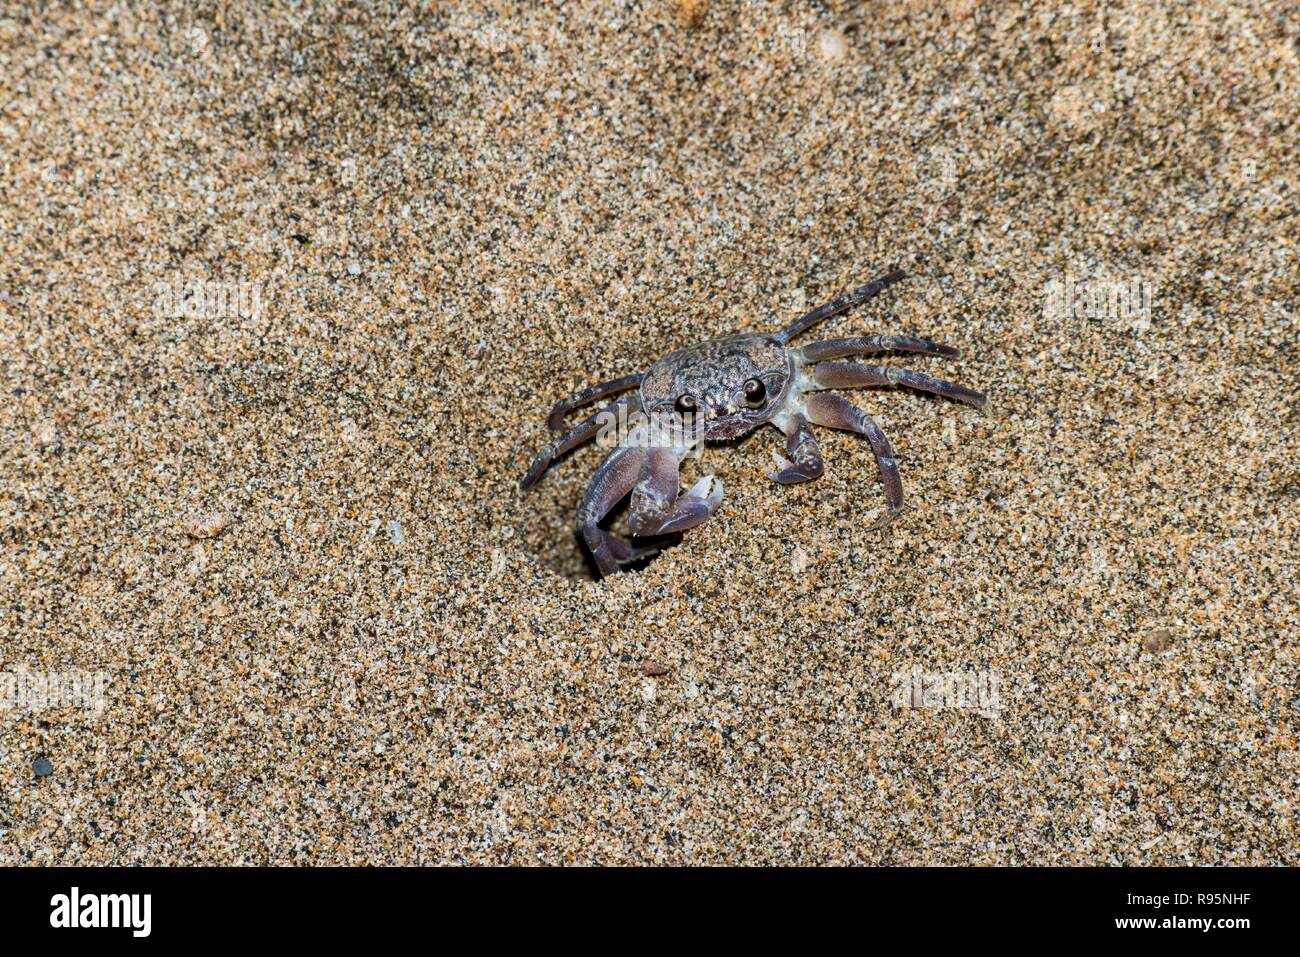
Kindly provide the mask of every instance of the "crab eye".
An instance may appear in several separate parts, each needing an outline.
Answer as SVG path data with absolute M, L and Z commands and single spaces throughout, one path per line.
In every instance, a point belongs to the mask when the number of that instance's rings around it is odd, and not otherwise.
M 697 404 L 695 398 L 687 392 L 678 397 L 675 403 L 675 407 L 678 412 L 684 414 L 690 414 L 696 412 Z
M 761 379 L 755 378 L 751 378 L 744 383 L 743 388 L 743 392 L 746 402 L 750 405 L 755 407 L 761 405 L 765 400 L 767 391 L 765 384 Z

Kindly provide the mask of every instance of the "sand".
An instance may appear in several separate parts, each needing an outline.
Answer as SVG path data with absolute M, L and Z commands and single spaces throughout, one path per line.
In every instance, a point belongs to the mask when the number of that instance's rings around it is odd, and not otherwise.
M 258 2 L 177 12 L 7 7 L 0 28 L 0 665 L 11 692 L 0 721 L 0 863 L 663 863 L 1300 864 L 1297 848 L 1297 457 L 1300 21 L 1294 4 L 866 4 L 301 4 Z M 783 488 L 765 478 L 782 438 L 771 428 L 710 452 L 683 477 L 722 476 L 727 496 L 715 517 L 640 570 L 593 582 L 573 534 L 577 504 L 602 450 L 579 450 L 526 495 L 515 484 L 544 441 L 550 404 L 586 383 L 646 369 L 663 352 L 722 332 L 767 330 L 896 266 L 910 279 L 821 330 L 826 337 L 900 331 L 958 345 L 961 359 L 887 358 L 988 392 L 991 414 L 905 391 L 854 393 L 894 439 L 910 509 L 884 533 L 868 530 L 884 503 L 871 450 L 852 434 L 821 432 L 828 470 L 819 482 Z M 30 690 L 51 677 L 100 673 L 99 706 Z

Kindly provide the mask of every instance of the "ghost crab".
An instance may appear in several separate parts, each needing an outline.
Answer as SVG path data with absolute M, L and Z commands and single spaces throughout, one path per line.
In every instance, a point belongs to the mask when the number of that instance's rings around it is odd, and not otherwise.
M 829 361 L 849 356 L 897 352 L 952 357 L 959 353 L 953 347 L 909 336 L 883 335 L 826 340 L 791 349 L 788 342 L 814 325 L 876 296 L 904 276 L 897 270 L 811 311 L 777 334 L 736 334 L 708 340 L 664 356 L 647 371 L 600 383 L 559 401 L 548 416 L 550 430 L 562 432 L 566 414 L 582 406 L 636 388 L 636 393 L 611 403 L 555 439 L 534 461 L 520 484 L 525 491 L 539 481 L 555 459 L 591 439 L 612 422 L 641 414 L 650 424 L 632 428 L 597 468 L 578 510 L 578 526 L 601 577 L 657 548 L 635 545 L 599 525 L 617 504 L 630 494 L 629 531 L 637 538 L 679 533 L 702 523 L 715 512 L 722 498 L 722 482 L 709 475 L 681 494 L 679 464 L 700 442 L 727 441 L 741 436 L 768 422 L 785 434 L 788 459 L 776 453 L 777 467 L 768 477 L 784 485 L 821 477 L 825 465 L 811 425 L 852 431 L 867 438 L 880 471 L 887 509 L 877 526 L 892 520 L 903 504 L 902 484 L 890 442 L 873 418 L 842 397 L 823 390 L 872 386 L 901 386 L 950 398 L 985 410 L 984 394 L 919 372 L 862 363 Z

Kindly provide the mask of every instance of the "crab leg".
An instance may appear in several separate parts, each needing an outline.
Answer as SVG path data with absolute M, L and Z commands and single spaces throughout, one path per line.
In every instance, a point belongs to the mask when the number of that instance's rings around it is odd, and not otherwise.
M 814 389 L 851 388 L 865 386 L 903 386 L 951 398 L 983 410 L 987 407 L 987 398 L 981 393 L 953 383 L 909 370 L 856 363 L 829 362 L 816 365 L 809 376 L 810 384 L 805 388 Z
M 607 405 L 562 436 L 556 439 L 534 459 L 527 473 L 520 483 L 520 489 L 527 490 L 538 482 L 555 459 L 591 439 L 609 422 L 625 421 L 641 409 L 639 396 L 631 396 Z
M 824 470 L 824 462 L 817 442 L 809 426 L 807 417 L 802 412 L 793 412 L 772 421 L 787 435 L 787 452 L 793 462 L 773 452 L 779 470 L 769 473 L 769 478 L 781 484 L 790 484 L 812 480 L 820 477 Z
M 629 557 L 631 549 L 628 544 L 613 533 L 601 528 L 599 524 L 608 514 L 636 485 L 646 454 L 646 449 L 624 444 L 611 451 L 595 472 L 578 510 L 578 523 L 580 531 L 601 578 L 617 570 L 619 562 Z
M 639 480 L 632 493 L 629 518 L 629 528 L 634 536 L 649 536 L 676 533 L 697 526 L 711 516 L 722 499 L 723 487 L 721 480 L 710 476 L 703 477 L 685 494 L 680 494 L 680 461 L 687 450 L 680 448 L 657 447 L 648 449 L 643 462 Z
M 872 527 L 880 527 L 892 520 L 903 504 L 903 493 L 901 481 L 892 447 L 887 437 L 872 417 L 849 401 L 838 395 L 819 394 L 808 397 L 805 403 L 807 418 L 813 423 L 820 426 L 855 432 L 866 437 L 871 446 L 879 468 L 888 508 L 887 513 Z
M 903 279 L 906 275 L 901 271 L 895 270 L 857 289 L 845 296 L 816 308 L 806 314 L 776 336 L 780 341 L 786 342 L 823 320 L 843 312 L 875 296 L 886 287 Z
M 882 335 L 878 334 L 862 337 L 826 340 L 805 345 L 798 352 L 804 362 L 809 364 L 852 355 L 888 352 L 905 352 L 926 354 L 952 358 L 960 353 L 956 348 L 927 340 L 906 336 Z
M 563 420 L 566 414 L 574 409 L 610 395 L 638 386 L 645 376 L 638 373 L 594 385 L 580 392 L 560 400 L 552 409 L 548 417 L 548 427 L 553 431 L 560 431 L 563 427 Z

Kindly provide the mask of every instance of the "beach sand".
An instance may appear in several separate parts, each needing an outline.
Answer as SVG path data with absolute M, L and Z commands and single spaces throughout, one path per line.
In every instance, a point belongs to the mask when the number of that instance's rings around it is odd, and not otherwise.
M 0 24 L 0 627 L 0 863 L 632 863 L 1297 864 L 1297 458 L 1300 21 L 1294 3 L 1230 4 L 646 3 L 194 5 L 192 13 L 7 7 Z M 884 501 L 871 449 L 853 434 L 819 432 L 828 467 L 820 481 L 784 488 L 765 478 L 782 437 L 769 428 L 688 464 L 684 481 L 715 473 L 727 488 L 716 516 L 641 569 L 594 582 L 574 535 L 577 504 L 603 450 L 578 450 L 527 494 L 517 489 L 556 399 L 588 383 L 643 370 L 666 351 L 731 331 L 768 331 L 894 267 L 910 278 L 808 338 L 900 331 L 958 345 L 960 359 L 884 358 L 988 392 L 990 414 L 911 392 L 854 392 L 893 439 L 910 508 L 884 532 L 870 530 Z M 102 695 L 69 695 L 64 683 L 98 673 Z

